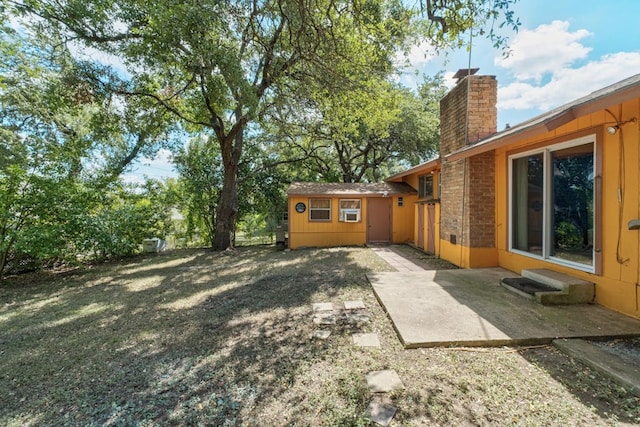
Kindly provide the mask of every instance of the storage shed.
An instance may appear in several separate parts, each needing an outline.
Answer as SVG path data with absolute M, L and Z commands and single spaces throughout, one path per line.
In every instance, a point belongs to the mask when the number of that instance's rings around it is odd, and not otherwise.
M 405 243 L 413 240 L 414 230 L 414 205 L 417 199 L 417 191 L 406 183 L 385 182 L 381 183 L 319 183 L 297 182 L 291 184 L 288 191 L 289 247 L 293 249 L 304 247 L 319 247 L 357 245 L 376 243 Z

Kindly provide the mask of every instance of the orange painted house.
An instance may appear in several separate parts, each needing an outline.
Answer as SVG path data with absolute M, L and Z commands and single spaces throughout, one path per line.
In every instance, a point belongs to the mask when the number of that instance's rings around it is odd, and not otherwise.
M 469 268 L 498 266 L 519 273 L 526 269 L 547 269 L 594 283 L 596 303 L 640 319 L 640 75 L 634 76 L 503 131 L 496 132 L 497 81 L 491 76 L 465 75 L 441 102 L 441 137 L 440 158 L 391 177 L 387 181 L 409 184 L 416 189 L 431 178 L 432 200 L 419 194 L 415 210 L 414 244 L 459 266 Z M 432 235 L 436 236 L 435 242 L 425 243 Z
M 415 220 L 413 226 L 413 234 L 412 243 L 419 248 L 428 253 L 439 256 L 440 252 L 440 219 L 441 174 L 440 159 L 435 159 L 414 167 L 387 179 L 387 182 L 405 182 L 413 188 L 417 188 L 417 197 L 416 202 L 413 207 Z
M 406 243 L 413 240 L 414 208 L 417 192 L 407 183 L 292 183 L 288 190 L 288 217 L 289 239 L 288 243 L 290 248 L 362 245 L 369 243 Z

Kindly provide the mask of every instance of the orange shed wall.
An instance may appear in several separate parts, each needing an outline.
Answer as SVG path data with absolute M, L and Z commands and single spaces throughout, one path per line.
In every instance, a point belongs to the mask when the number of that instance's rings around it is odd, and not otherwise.
M 289 196 L 289 248 L 294 249 L 301 247 L 321 247 L 355 245 L 362 245 L 366 244 L 367 198 L 351 196 L 342 196 L 338 198 L 332 198 L 332 217 L 330 222 L 314 221 L 309 221 L 309 197 L 303 197 Z M 338 222 L 339 200 L 346 198 L 358 198 L 362 199 L 361 208 L 361 221 L 357 223 Z M 295 206 L 298 202 L 302 202 L 308 207 L 304 213 L 295 212 Z M 315 198 L 323 198 L 321 195 Z
M 398 196 L 393 196 L 392 225 L 392 239 L 393 243 L 407 243 L 413 241 L 415 212 L 414 207 L 417 199 L 417 195 L 403 195 L 403 207 L 398 206 Z
M 418 173 L 407 176 L 403 178 L 403 182 L 404 182 L 411 186 L 412 188 L 417 189 L 419 185 L 419 181 L 418 176 L 426 174 L 423 172 L 419 173 Z
M 441 245 L 440 234 L 440 203 L 434 203 L 435 208 L 435 212 L 434 237 L 433 235 L 435 248 L 434 253 L 435 256 L 440 257 L 440 249 Z M 422 236 L 425 248 L 419 248 L 426 251 L 427 243 L 429 238 L 428 215 L 428 211 L 426 205 L 423 211 L 423 220 L 424 228 Z M 419 226 L 418 221 L 419 209 L 418 207 L 419 203 L 416 203 L 414 209 L 415 220 L 414 227 L 414 241 L 413 243 L 417 245 L 419 241 Z
M 418 204 L 416 203 L 415 202 L 413 207 L 414 213 L 413 234 L 413 243 L 417 245 L 418 241 L 418 232 L 419 232 L 418 228 L 419 224 L 418 223 L 419 219 L 419 215 Z
M 496 228 L 499 265 L 520 274 L 522 269 L 545 268 L 561 272 L 596 283 L 596 299 L 599 304 L 634 317 L 640 317 L 640 287 L 640 230 L 628 230 L 627 224 L 630 220 L 640 218 L 640 126 L 639 122 L 626 124 L 614 135 L 610 135 L 604 130 L 615 120 L 608 113 L 602 111 L 581 118 L 544 135 L 524 140 L 520 143 L 496 150 Z M 573 139 L 584 134 L 596 134 L 601 141 L 601 153 L 596 153 L 602 163 L 602 212 L 600 224 L 602 224 L 601 243 L 602 260 L 600 276 L 514 253 L 508 252 L 508 156 L 516 150 L 551 141 L 556 142 Z M 622 214 L 622 229 L 620 243 L 620 254 L 624 262 L 618 262 L 617 255 L 619 224 L 618 184 L 621 156 L 622 137 L 624 146 L 624 208 Z M 617 106 L 609 107 L 610 111 L 624 121 L 633 117 L 640 118 L 640 99 Z

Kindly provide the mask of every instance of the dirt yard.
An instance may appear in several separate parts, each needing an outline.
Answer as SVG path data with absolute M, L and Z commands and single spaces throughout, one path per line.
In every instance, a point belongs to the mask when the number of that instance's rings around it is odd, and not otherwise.
M 392 271 L 390 267 L 367 248 L 313 249 L 283 252 L 267 246 L 242 248 L 225 254 L 201 250 L 183 250 L 72 271 L 43 273 L 11 278 L 0 289 L 0 425 L 17 426 L 103 425 L 330 426 L 369 426 L 366 408 L 373 399 L 383 400 L 399 409 L 390 425 L 530 425 L 640 425 L 640 399 L 550 346 L 533 348 L 457 349 L 404 350 L 366 280 L 366 272 Z M 319 326 L 313 322 L 312 303 L 331 302 L 338 305 L 351 300 L 363 300 L 368 321 L 330 325 L 331 335 L 326 339 L 311 338 Z M 371 396 L 364 379 L 368 371 L 394 369 L 406 387 L 383 396 Z M 352 333 L 377 332 L 381 349 L 354 347 Z M 428 256 L 414 256 L 419 262 L 429 265 Z

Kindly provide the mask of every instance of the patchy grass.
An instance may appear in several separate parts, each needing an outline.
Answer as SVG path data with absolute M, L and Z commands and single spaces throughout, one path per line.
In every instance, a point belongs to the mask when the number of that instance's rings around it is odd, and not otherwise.
M 441 349 L 403 350 L 386 316 L 375 300 L 364 274 L 391 268 L 367 248 L 314 249 L 283 252 L 267 247 L 245 247 L 227 254 L 198 250 L 183 250 L 70 272 L 25 275 L 0 288 L 0 425 L 250 425 L 369 426 L 365 410 L 372 397 L 366 389 L 365 374 L 371 370 L 396 369 L 407 388 L 387 396 L 398 409 L 393 425 L 631 425 L 640 423 L 640 400 L 613 383 L 550 347 L 527 349 Z M 317 327 L 312 320 L 312 303 L 363 299 L 370 321 L 358 327 L 342 323 L 332 328 L 332 336 L 325 341 L 310 338 Z M 382 349 L 355 348 L 351 343 L 352 332 L 377 332 Z

